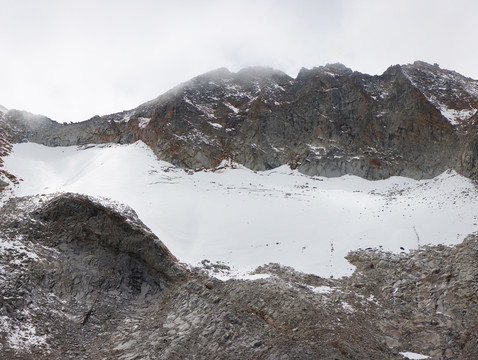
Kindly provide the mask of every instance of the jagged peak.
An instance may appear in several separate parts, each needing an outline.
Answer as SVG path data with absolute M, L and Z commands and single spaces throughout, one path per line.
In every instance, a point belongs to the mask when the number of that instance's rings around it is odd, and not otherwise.
M 353 72 L 353 70 L 347 67 L 343 64 L 339 62 L 335 63 L 329 63 L 324 66 L 318 68 L 332 73 L 335 74 L 344 75 L 349 74 Z
M 236 73 L 236 77 L 243 78 L 251 78 L 258 79 L 271 78 L 276 76 L 283 77 L 289 77 L 287 74 L 279 70 L 270 67 L 258 66 L 250 66 L 252 67 L 247 67 L 240 70 Z
M 43 115 L 39 114 L 35 114 L 28 111 L 23 110 L 11 109 L 10 109 L 7 111 L 9 115 L 10 114 L 21 115 L 22 119 L 28 121 L 37 122 L 41 122 L 46 120 L 48 121 L 52 121 L 51 119 Z
M 175 97 L 180 96 L 189 89 L 192 89 L 203 86 L 210 83 L 214 83 L 222 80 L 231 79 L 234 74 L 227 69 L 228 68 L 222 67 L 207 72 L 197 76 L 174 87 L 162 94 L 155 98 L 140 105 L 134 109 L 128 110 L 125 112 L 130 112 L 134 111 L 138 109 L 146 109 L 153 105 L 166 102 Z
M 5 112 L 5 117 L 7 118 L 15 124 L 15 126 L 19 126 L 24 127 L 31 130 L 35 130 L 40 128 L 46 126 L 56 123 L 56 122 L 45 116 L 31 113 L 26 111 L 20 110 L 12 109 Z
M 233 73 L 230 71 L 225 67 L 220 67 L 222 68 L 215 69 L 202 74 L 192 79 L 195 80 L 212 80 L 210 81 L 216 80 L 223 79 L 231 77 Z
M 418 60 L 410 64 L 402 65 L 402 67 L 407 74 L 418 71 L 431 74 L 440 75 L 450 75 L 457 78 L 464 80 L 471 81 L 478 81 L 471 78 L 463 75 L 453 70 L 441 68 L 438 63 L 431 64 L 423 61 Z
M 271 81 L 280 84 L 286 83 L 294 79 L 282 71 L 270 67 L 258 66 L 252 66 L 241 69 L 236 73 L 230 71 L 224 67 L 210 71 L 195 77 L 177 86 L 156 98 L 143 104 L 138 107 L 146 107 L 159 102 L 167 101 L 178 96 L 183 96 L 185 93 L 202 89 L 215 89 L 218 87 L 222 87 L 228 82 L 232 82 L 241 87 L 247 87 L 257 82 L 261 83 Z
M 188 87 L 206 84 L 210 82 L 215 82 L 232 78 L 233 73 L 224 67 L 220 67 L 222 68 L 215 69 L 202 74 L 195 77 L 188 81 L 187 81 L 172 89 L 173 91 L 176 90 L 186 88 Z
M 398 64 L 396 64 L 388 67 L 381 76 L 384 77 L 393 77 L 398 75 L 399 74 L 405 75 L 402 68 L 402 65 Z
M 432 70 L 435 69 L 440 69 L 440 67 L 438 63 L 431 64 L 424 61 L 418 60 L 417 60 L 410 64 L 404 65 L 404 67 L 411 66 L 409 67 L 428 69 Z
M 401 66 L 405 74 L 409 75 L 412 73 L 423 73 L 434 74 L 450 72 L 450 71 L 445 69 L 441 69 L 439 65 L 435 63 L 433 65 L 429 63 L 423 61 L 417 60 L 410 64 L 406 64 L 402 65 Z
M 443 69 L 436 63 L 432 65 L 423 61 L 416 61 L 412 64 L 403 65 L 402 68 L 405 75 L 409 80 L 441 113 L 452 125 L 466 126 L 472 116 L 475 115 L 478 109 L 478 81 L 464 76 L 452 70 Z
M 329 63 L 324 66 L 315 67 L 311 69 L 301 68 L 298 74 L 296 79 L 300 79 L 311 75 L 318 74 L 325 74 L 333 77 L 340 76 L 345 76 L 353 74 L 353 70 L 340 63 L 336 63 Z

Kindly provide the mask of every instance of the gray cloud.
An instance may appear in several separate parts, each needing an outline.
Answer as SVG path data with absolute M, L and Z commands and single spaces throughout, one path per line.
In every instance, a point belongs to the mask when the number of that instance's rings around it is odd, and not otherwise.
M 295 76 L 301 67 L 319 66 L 329 62 L 341 62 L 355 70 L 375 74 L 383 72 L 389 65 L 409 62 L 419 59 L 439 64 L 478 79 L 478 70 L 474 63 L 475 56 L 473 18 L 478 9 L 474 1 L 381 1 L 369 0 L 309 1 L 263 0 L 223 1 L 217 0 L 195 1 L 164 1 L 142 0 L 129 1 L 55 0 L 35 1 L 31 0 L 1 1 L 2 19 L 0 23 L 0 104 L 44 114 L 60 121 L 80 121 L 97 114 L 104 114 L 134 107 L 203 72 L 224 66 L 236 71 L 245 66 L 256 65 L 272 66 Z

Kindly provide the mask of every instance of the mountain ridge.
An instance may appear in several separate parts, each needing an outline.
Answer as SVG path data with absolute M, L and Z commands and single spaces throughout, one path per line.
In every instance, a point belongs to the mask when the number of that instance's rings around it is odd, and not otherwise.
M 96 116 L 80 123 L 60 124 L 47 118 L 16 111 L 7 111 L 4 116 L 11 125 L 19 129 L 19 135 L 13 141 L 31 141 L 50 146 L 84 145 L 90 143 L 131 143 L 142 139 L 159 158 L 181 167 L 193 169 L 213 168 L 225 160 L 233 160 L 253 170 L 266 170 L 286 164 L 308 175 L 339 176 L 346 174 L 356 175 L 369 179 L 380 179 L 398 175 L 419 179 L 433 177 L 448 169 L 453 169 L 469 178 L 477 178 L 478 136 L 476 129 L 478 102 L 478 81 L 461 76 L 455 72 L 422 62 L 391 66 L 381 75 L 372 76 L 353 71 L 339 63 L 301 70 L 295 79 L 280 71 L 269 68 L 251 67 L 234 73 L 222 68 L 200 75 L 133 109 L 103 116 Z

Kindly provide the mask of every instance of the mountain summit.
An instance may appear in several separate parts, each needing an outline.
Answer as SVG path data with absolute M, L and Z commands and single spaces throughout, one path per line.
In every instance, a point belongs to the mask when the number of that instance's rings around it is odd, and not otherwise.
M 306 174 L 332 177 L 351 174 L 370 179 L 379 179 L 399 175 L 420 179 L 433 177 L 450 168 L 468 177 L 477 178 L 476 161 L 478 155 L 476 126 L 478 103 L 478 81 L 467 78 L 453 71 L 442 69 L 438 66 L 416 61 L 412 64 L 391 66 L 381 76 L 372 76 L 353 71 L 341 64 L 331 64 L 311 69 L 302 69 L 295 79 L 280 71 L 268 68 L 252 67 L 233 73 L 224 68 L 212 71 L 187 81 L 155 99 L 128 111 L 93 118 L 78 124 L 59 124 L 46 118 L 15 111 L 3 112 L 5 120 L 19 131 L 15 141 L 30 141 L 52 146 L 110 142 L 117 143 L 131 143 L 142 139 L 160 158 L 178 166 L 192 169 L 213 168 L 225 160 L 234 161 L 254 170 L 266 170 L 286 164 Z

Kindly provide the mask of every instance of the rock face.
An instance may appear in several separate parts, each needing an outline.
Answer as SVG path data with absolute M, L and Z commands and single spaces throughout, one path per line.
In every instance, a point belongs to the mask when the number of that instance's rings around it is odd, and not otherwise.
M 15 138 L 18 137 L 18 132 L 9 123 L 5 118 L 5 114 L 9 111 L 7 109 L 0 105 L 0 192 L 7 188 L 10 183 L 18 184 L 19 180 L 12 174 L 8 172 L 4 169 L 4 162 L 2 158 L 6 156 L 11 152 L 12 148 L 12 144 Z
M 413 252 L 409 255 L 397 255 L 371 251 L 359 251 L 349 254 L 348 260 L 357 267 L 353 276 L 346 281 L 349 288 L 359 288 L 377 298 L 383 310 L 377 321 L 378 325 L 383 332 L 388 346 L 394 347 L 406 344 L 421 353 L 429 355 L 434 359 L 470 359 L 478 357 L 478 339 L 477 325 L 478 313 L 476 305 L 478 301 L 478 239 L 476 235 L 466 238 L 463 243 L 451 248 L 443 246 L 429 247 Z
M 110 142 L 129 143 L 141 140 L 151 147 L 158 157 L 179 166 L 195 169 L 216 167 L 224 160 L 233 160 L 255 170 L 264 170 L 287 164 L 309 175 L 338 176 L 351 173 L 371 180 L 400 175 L 416 178 L 430 178 L 450 168 L 468 177 L 476 178 L 477 138 L 478 81 L 466 78 L 454 72 L 421 62 L 410 65 L 392 66 L 381 76 L 371 76 L 353 71 L 340 64 L 331 64 L 309 70 L 302 69 L 295 80 L 280 71 L 264 68 L 248 68 L 235 73 L 220 69 L 197 77 L 175 88 L 163 95 L 130 111 L 94 118 L 78 124 L 61 125 L 46 118 L 15 111 L 6 112 L 6 117 L 20 132 L 15 141 L 27 140 L 52 146 Z
M 425 248 L 410 255 L 393 255 L 370 250 L 353 252 L 348 259 L 358 267 L 353 276 L 339 280 L 325 279 L 300 273 L 272 264 L 258 269 L 257 274 L 270 274 L 269 278 L 252 281 L 234 280 L 223 282 L 209 277 L 201 269 L 185 269 L 164 246 L 137 218 L 132 210 L 116 205 L 104 205 L 84 196 L 65 194 L 55 198 L 43 196 L 11 199 L 0 211 L 0 357 L 11 359 L 119 359 L 231 359 L 400 359 L 399 351 L 410 351 L 445 359 L 476 359 L 478 352 L 477 324 L 478 240 L 473 236 L 454 248 L 440 247 Z

